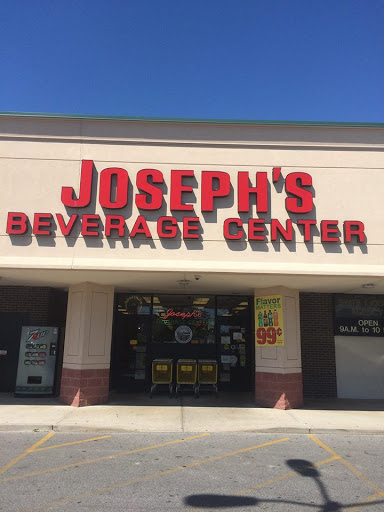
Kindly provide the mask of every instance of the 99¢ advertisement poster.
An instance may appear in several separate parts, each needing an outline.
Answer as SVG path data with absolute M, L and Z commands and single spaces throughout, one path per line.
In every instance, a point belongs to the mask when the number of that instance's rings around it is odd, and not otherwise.
M 256 346 L 284 346 L 283 310 L 283 300 L 281 295 L 269 295 L 271 296 L 255 297 L 255 304 L 256 336 Z

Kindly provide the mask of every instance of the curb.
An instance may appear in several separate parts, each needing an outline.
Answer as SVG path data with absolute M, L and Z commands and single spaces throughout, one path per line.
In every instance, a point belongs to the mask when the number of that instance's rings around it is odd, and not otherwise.
M 197 433 L 232 434 L 248 433 L 267 434 L 325 434 L 348 435 L 380 435 L 384 436 L 384 429 L 362 429 L 328 428 L 288 427 L 285 429 L 282 427 L 256 428 L 236 430 L 204 431 L 199 432 L 193 431 L 171 430 L 141 430 L 130 427 L 100 427 L 80 425 L 37 425 L 12 424 L 8 425 L 0 425 L 0 432 L 47 432 L 51 431 L 63 433 L 87 433 L 110 433 L 114 434 L 123 433 L 143 433 L 147 434 L 154 433 L 177 433 L 184 434 Z

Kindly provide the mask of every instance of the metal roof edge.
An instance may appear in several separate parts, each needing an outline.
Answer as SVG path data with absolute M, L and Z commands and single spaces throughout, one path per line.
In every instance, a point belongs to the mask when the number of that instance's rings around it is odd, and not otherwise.
M 247 125 L 280 126 L 285 126 L 342 127 L 359 127 L 384 128 L 384 123 L 350 122 L 307 121 L 266 120 L 214 119 L 186 118 L 168 118 L 146 117 L 111 116 L 103 115 L 81 114 L 45 113 L 19 112 L 0 112 L 0 117 L 21 117 L 44 118 L 73 119 L 101 120 L 120 121 L 170 123 L 210 124 Z

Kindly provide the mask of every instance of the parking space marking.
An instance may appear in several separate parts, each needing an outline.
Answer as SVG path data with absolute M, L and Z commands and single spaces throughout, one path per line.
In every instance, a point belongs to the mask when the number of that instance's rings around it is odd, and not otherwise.
M 29 454 L 33 452 L 37 448 L 43 444 L 46 441 L 52 437 L 55 433 L 56 432 L 51 432 L 46 435 L 46 436 L 35 443 L 29 448 L 17 457 L 4 466 L 0 471 L 0 475 L 4 474 L 6 471 L 12 467 Z
M 159 444 L 141 448 L 130 450 L 123 452 L 111 455 L 96 458 L 69 464 L 46 469 L 29 473 L 22 475 L 17 475 L 10 477 L 0 479 L 0 483 L 3 482 L 7 482 L 26 478 L 41 475 L 58 471 L 75 467 L 78 467 L 99 462 L 105 460 L 109 460 L 145 451 L 164 447 L 183 442 L 209 436 L 211 433 L 205 433 L 181 439 L 171 441 Z
M 77 494 L 60 500 L 54 501 L 33 509 L 25 509 L 25 512 L 36 512 L 68 503 L 73 501 L 90 497 L 138 483 L 145 482 L 163 476 L 171 474 L 198 466 L 250 451 L 288 441 L 291 439 L 289 438 L 284 438 L 272 441 L 249 447 L 230 452 L 194 462 L 182 466 L 178 466 L 166 470 L 129 480 L 117 483 L 110 486 L 94 490 L 84 493 Z
M 256 485 L 240 491 L 234 493 L 234 495 L 242 495 L 259 489 L 279 482 L 290 478 L 298 475 L 298 473 L 294 471 L 291 471 L 275 478 L 267 481 L 262 482 Z M 338 456 L 332 456 L 332 457 L 325 459 L 313 464 L 313 466 L 319 467 L 335 460 L 339 460 L 341 458 Z
M 376 500 L 380 498 L 384 498 L 384 492 L 379 492 L 373 494 L 360 503 L 354 507 L 349 509 L 349 512 L 356 512 L 366 505 L 370 505 Z
M 97 437 L 89 439 L 82 440 L 65 443 L 39 448 L 33 450 L 34 452 L 64 447 L 78 444 L 106 439 L 111 437 L 111 435 L 107 435 L 105 436 Z
M 360 479 L 374 490 L 379 494 L 383 492 L 383 490 L 379 488 L 376 484 L 367 477 L 354 466 L 338 454 L 331 448 L 324 443 L 312 434 L 308 434 L 308 437 L 325 450 L 329 453 L 335 456 L 338 456 L 340 461 L 351 471 Z

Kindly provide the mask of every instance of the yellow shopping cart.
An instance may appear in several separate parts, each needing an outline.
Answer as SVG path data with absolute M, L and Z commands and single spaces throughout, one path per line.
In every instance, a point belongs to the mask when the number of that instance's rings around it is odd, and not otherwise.
M 191 386 L 196 396 L 197 370 L 197 361 L 193 359 L 180 359 L 177 361 L 176 380 L 176 396 L 178 395 L 181 389 L 181 386 Z
M 151 387 L 150 394 L 150 398 L 152 398 L 153 393 L 158 385 L 168 385 L 169 389 L 170 399 L 173 391 L 173 359 L 156 359 L 152 361 Z
M 217 397 L 218 391 L 217 383 L 218 371 L 218 364 L 216 360 L 198 360 L 198 380 L 195 392 L 196 397 L 199 397 L 200 393 L 200 388 L 202 384 L 204 389 L 206 389 L 206 386 L 214 391 Z

